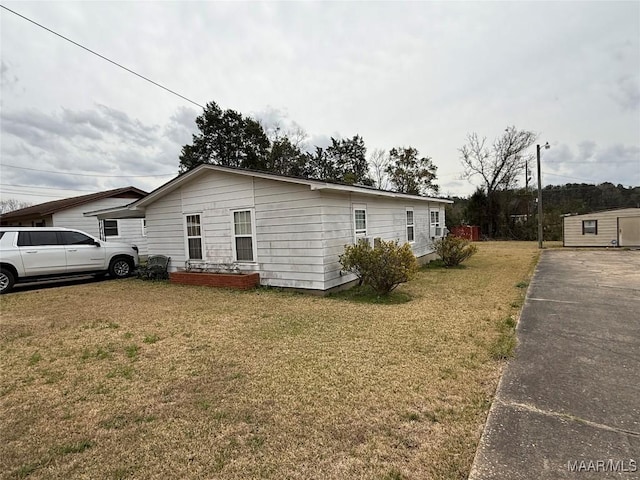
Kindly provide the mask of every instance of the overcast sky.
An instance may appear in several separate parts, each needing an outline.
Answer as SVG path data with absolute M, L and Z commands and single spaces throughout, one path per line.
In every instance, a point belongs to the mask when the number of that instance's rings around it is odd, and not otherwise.
M 286 126 L 296 123 L 308 132 L 311 144 L 325 142 L 331 136 L 362 135 L 369 151 L 411 145 L 435 161 L 442 194 L 468 195 L 475 186 L 459 178 L 462 171 L 458 151 L 470 131 L 493 140 L 511 125 L 539 133 L 540 143 L 549 142 L 552 148 L 543 152 L 543 184 L 612 182 L 640 186 L 640 2 L 375 2 L 330 3 L 108 2 L 24 2 L 2 1 L 3 5 L 203 105 L 210 102 Z M 180 146 L 190 142 L 200 108 L 108 63 L 5 10 L 1 10 L 1 140 L 0 187 L 2 199 L 17 198 L 34 203 L 127 185 L 152 190 L 177 174 Z

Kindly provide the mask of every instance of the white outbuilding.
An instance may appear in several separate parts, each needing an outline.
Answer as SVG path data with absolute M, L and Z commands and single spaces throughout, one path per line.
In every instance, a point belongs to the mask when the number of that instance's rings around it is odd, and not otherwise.
M 565 215 L 563 221 L 563 246 L 570 247 L 640 247 L 640 208 L 622 208 L 577 215 Z

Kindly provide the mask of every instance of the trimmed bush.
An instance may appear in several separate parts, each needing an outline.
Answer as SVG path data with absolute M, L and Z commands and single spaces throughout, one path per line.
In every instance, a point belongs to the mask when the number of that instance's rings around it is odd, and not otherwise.
M 366 243 L 362 241 L 355 245 L 346 245 L 344 253 L 338 257 L 344 271 L 353 273 L 359 277 L 360 283 L 369 286 L 379 295 L 385 295 L 391 292 L 399 285 L 413 279 L 418 269 L 418 263 L 408 243 L 401 245 L 396 241 L 387 241 L 380 240 L 373 248 Z
M 442 260 L 443 264 L 448 267 L 456 266 L 474 255 L 478 250 L 477 246 L 472 244 L 467 239 L 452 236 L 448 236 L 434 241 L 435 250 Z

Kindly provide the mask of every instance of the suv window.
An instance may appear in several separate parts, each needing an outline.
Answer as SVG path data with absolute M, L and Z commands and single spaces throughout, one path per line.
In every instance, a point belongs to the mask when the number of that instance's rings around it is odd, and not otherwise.
M 60 232 L 62 236 L 63 244 L 66 245 L 94 245 L 94 239 L 83 234 L 78 232 L 71 232 L 63 231 L 65 232 Z
M 29 232 L 19 232 L 18 237 L 17 246 L 37 246 L 56 245 L 60 245 L 58 238 L 57 232 L 53 231 L 33 231 Z

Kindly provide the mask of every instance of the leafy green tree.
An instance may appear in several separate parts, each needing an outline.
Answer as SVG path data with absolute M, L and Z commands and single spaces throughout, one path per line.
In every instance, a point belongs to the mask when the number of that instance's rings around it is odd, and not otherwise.
M 192 144 L 183 146 L 180 158 L 180 173 L 185 172 L 201 164 L 211 164 L 243 168 L 262 170 L 266 169 L 270 143 L 260 124 L 254 120 L 230 109 L 223 110 L 214 102 L 209 102 L 201 115 L 196 118 L 196 124 L 201 133 L 194 134 Z
M 308 176 L 309 170 L 309 155 L 305 154 L 287 137 L 283 137 L 275 138 L 271 144 L 268 155 L 266 165 L 266 170 L 277 174 L 304 177 Z
M 353 136 L 355 137 L 339 139 L 331 138 L 333 144 L 326 148 L 326 155 L 328 160 L 333 166 L 335 178 L 331 179 L 327 178 L 326 179 L 350 184 L 373 185 L 373 181 L 369 176 L 369 166 L 366 157 L 366 149 L 363 138 L 358 135 Z
M 420 157 L 417 149 L 410 147 L 400 147 L 389 150 L 389 164 L 386 168 L 386 172 L 392 185 L 397 192 L 416 195 L 431 194 L 437 195 L 439 191 L 439 186 L 435 183 L 437 176 L 437 166 L 434 165 L 430 157 Z

